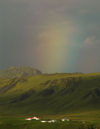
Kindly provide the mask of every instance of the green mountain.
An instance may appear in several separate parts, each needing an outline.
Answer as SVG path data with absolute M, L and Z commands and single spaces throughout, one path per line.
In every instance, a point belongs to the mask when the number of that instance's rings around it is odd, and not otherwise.
M 17 74 L 18 76 L 14 76 L 14 78 L 1 78 L 0 81 L 0 114 L 6 114 L 6 113 L 10 114 L 19 113 L 28 114 L 32 113 L 43 114 L 55 114 L 71 112 L 87 111 L 94 110 L 99 110 L 100 108 L 100 73 L 83 74 L 79 73 L 71 74 L 38 74 L 40 75 L 30 76 L 19 76 L 20 74 Z M 33 74 L 28 74 L 31 75 Z
M 32 67 L 10 67 L 4 70 L 0 71 L 0 78 L 15 78 L 15 77 L 19 78 L 23 76 L 32 76 L 37 75 L 42 73 L 39 71 L 39 70 L 31 68 Z

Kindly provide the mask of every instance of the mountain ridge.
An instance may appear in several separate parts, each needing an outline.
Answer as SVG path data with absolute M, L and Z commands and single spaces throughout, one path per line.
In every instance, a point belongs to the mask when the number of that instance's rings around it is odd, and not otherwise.
M 23 76 L 27 76 L 25 77 L 29 76 L 32 76 L 40 74 L 41 74 L 43 73 L 38 70 L 30 67 L 20 66 L 11 66 L 13 67 L 8 67 L 8 68 L 0 71 L 0 78 L 16 78 L 14 77 L 19 78 Z
M 30 114 L 28 113 L 53 114 L 57 114 L 61 113 L 63 114 L 69 112 L 85 111 L 92 110 L 99 110 L 100 108 L 100 73 L 83 74 L 79 73 L 70 74 L 70 73 L 62 74 L 64 73 L 59 74 L 55 73 L 57 74 L 38 74 L 30 76 L 24 76 L 9 78 L 0 78 L 0 114 L 3 112 L 8 114 L 21 113 Z

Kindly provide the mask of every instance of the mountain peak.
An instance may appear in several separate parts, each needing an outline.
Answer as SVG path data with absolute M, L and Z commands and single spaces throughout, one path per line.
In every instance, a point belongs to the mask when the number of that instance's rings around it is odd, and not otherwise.
M 26 76 L 32 76 L 40 74 L 43 74 L 38 70 L 30 67 L 16 66 L 11 66 L 13 67 L 8 67 L 7 69 L 0 71 L 0 77 L 3 78 L 12 78 Z

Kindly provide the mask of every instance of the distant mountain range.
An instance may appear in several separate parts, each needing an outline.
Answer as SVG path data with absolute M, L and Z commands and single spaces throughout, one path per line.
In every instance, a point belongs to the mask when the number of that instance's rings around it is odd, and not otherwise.
M 100 73 L 83 74 L 79 73 L 71 74 L 62 74 L 64 73 L 58 74 L 43 74 L 38 70 L 33 69 L 28 67 L 11 67 L 7 69 L 0 72 L 0 114 L 10 114 L 19 113 L 28 114 L 32 113 L 39 114 L 55 114 L 71 112 L 87 111 L 94 110 L 99 110 L 100 108 Z
M 12 78 L 19 77 L 17 78 L 24 76 L 32 76 L 37 75 L 42 73 L 39 71 L 39 70 L 31 68 L 32 67 L 10 67 L 4 70 L 0 71 L 0 78 Z

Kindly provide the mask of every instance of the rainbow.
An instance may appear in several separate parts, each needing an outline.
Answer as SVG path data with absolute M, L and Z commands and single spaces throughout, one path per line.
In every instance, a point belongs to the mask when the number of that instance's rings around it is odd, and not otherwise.
M 47 23 L 47 25 L 40 34 L 38 38 L 38 44 L 39 44 L 36 49 L 36 53 L 37 61 L 39 65 L 40 69 L 41 69 L 46 72 L 60 72 L 65 71 L 65 66 L 68 72 L 69 69 L 70 61 L 72 61 L 72 57 L 73 59 L 75 53 L 73 53 L 74 49 L 73 48 L 73 42 L 71 36 L 73 36 L 77 30 L 71 22 L 69 21 L 66 22 L 66 21 L 59 20 L 58 22 L 58 20 L 48 25 Z

